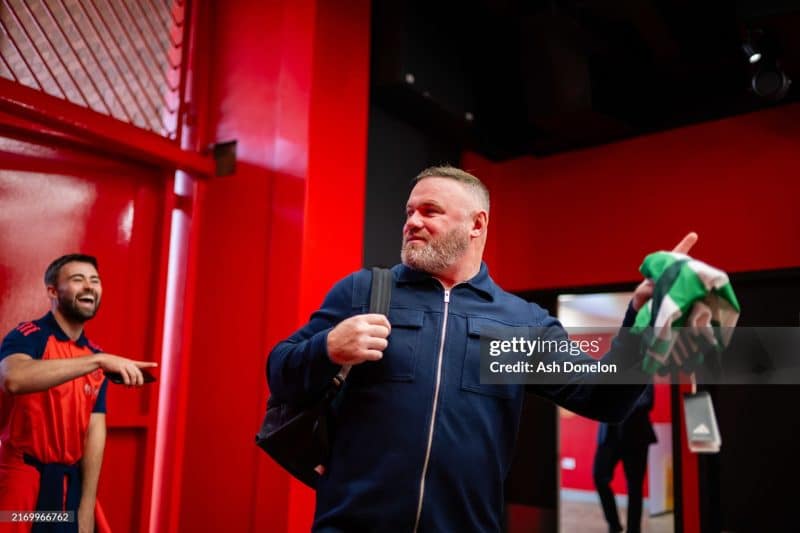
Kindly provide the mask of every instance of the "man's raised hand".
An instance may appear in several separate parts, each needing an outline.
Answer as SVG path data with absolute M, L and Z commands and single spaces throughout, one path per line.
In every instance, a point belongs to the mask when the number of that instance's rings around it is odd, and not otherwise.
M 653 280 L 647 279 L 638 285 L 634 292 L 632 303 L 634 310 L 637 311 L 652 297 L 654 286 Z M 686 254 L 687 255 L 699 238 L 696 232 L 690 232 L 673 248 L 672 252 Z
M 689 232 L 679 243 L 675 248 L 673 248 L 672 252 L 677 253 L 688 254 L 691 249 L 697 241 L 699 237 L 696 232 Z

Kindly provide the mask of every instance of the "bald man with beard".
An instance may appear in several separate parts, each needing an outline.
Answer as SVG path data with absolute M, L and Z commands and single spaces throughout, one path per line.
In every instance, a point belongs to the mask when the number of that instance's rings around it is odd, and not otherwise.
M 480 331 L 493 327 L 537 327 L 553 339 L 568 339 L 561 325 L 542 308 L 503 291 L 491 278 L 483 258 L 490 213 L 489 191 L 477 177 L 451 166 L 428 167 L 417 176 L 407 203 L 400 264 L 393 267 L 392 300 L 388 317 L 369 313 L 370 271 L 355 272 L 336 284 L 306 325 L 273 348 L 266 366 L 271 393 L 278 402 L 304 406 L 320 396 L 343 365 L 352 365 L 335 417 L 335 431 L 328 463 L 318 483 L 313 531 L 500 531 L 504 504 L 503 485 L 509 470 L 518 429 L 525 385 L 481 383 L 480 374 Z M 596 386 L 577 378 L 568 385 L 529 385 L 528 389 L 574 412 L 603 421 L 618 422 L 633 408 L 645 385 Z M 641 364 L 639 339 L 622 330 L 603 359 L 629 369 Z M 637 289 L 622 325 L 632 325 L 636 311 L 652 296 L 652 284 L 644 281 Z M 690 233 L 677 250 L 686 252 L 697 238 Z M 586 354 L 570 358 L 577 363 L 595 361 Z

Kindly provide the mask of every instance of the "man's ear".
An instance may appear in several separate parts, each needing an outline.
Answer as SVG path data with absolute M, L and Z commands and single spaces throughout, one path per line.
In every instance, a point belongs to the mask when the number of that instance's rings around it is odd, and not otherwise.
M 58 298 L 58 294 L 57 289 L 55 286 L 51 285 L 47 285 L 46 287 L 46 291 L 49 299 L 56 299 Z
M 488 224 L 488 213 L 484 210 L 479 210 L 472 216 L 473 222 L 470 232 L 470 237 L 478 237 L 486 232 L 486 228 Z

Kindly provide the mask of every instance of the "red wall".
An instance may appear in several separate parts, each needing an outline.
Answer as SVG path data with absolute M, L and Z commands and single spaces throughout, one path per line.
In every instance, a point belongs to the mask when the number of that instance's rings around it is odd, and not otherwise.
M 465 154 L 462 164 L 487 182 L 493 198 L 486 258 L 494 278 L 507 290 L 567 287 L 640 280 L 637 269 L 646 254 L 659 249 L 671 249 L 689 229 L 697 231 L 701 237 L 691 254 L 730 272 L 800 266 L 800 216 L 797 209 L 800 187 L 796 175 L 800 160 L 800 105 L 796 104 L 719 121 L 687 127 L 604 146 L 542 158 L 526 157 L 496 165 L 473 154 Z M 697 458 L 689 453 L 683 438 L 684 527 L 686 532 L 698 531 Z
M 309 531 L 315 495 L 295 482 L 254 446 L 253 436 L 262 418 L 267 395 L 264 366 L 269 348 L 304 322 L 335 281 L 361 266 L 367 138 L 370 5 L 368 0 L 343 3 L 332 0 L 227 0 L 223 2 L 194 2 L 184 148 L 204 153 L 214 141 L 238 140 L 237 170 L 232 176 L 204 179 L 140 164 L 135 161 L 165 146 L 146 136 L 123 160 L 93 145 L 93 154 L 66 152 L 56 137 L 52 147 L 0 138 L 0 170 L 0 187 L 0 327 L 5 329 L 45 312 L 47 305 L 41 280 L 43 267 L 55 256 L 75 249 L 98 255 L 106 289 L 102 311 L 89 330 L 93 338 L 110 351 L 138 358 L 161 360 L 158 385 L 137 391 L 109 390 L 109 436 L 99 496 L 115 531 Z M 86 110 L 64 104 L 79 121 L 108 126 L 98 136 L 135 133 Z M 17 117 L 2 113 L 0 123 L 18 125 Z M 36 124 L 22 138 L 38 131 Z
M 696 230 L 701 237 L 692 254 L 732 272 L 796 266 L 800 263 L 800 221 L 796 212 L 800 186 L 796 177 L 800 156 L 800 105 L 794 105 L 647 136 L 619 143 L 540 159 L 529 157 L 495 165 L 469 153 L 464 158 L 464 166 L 475 171 L 489 185 L 493 199 L 487 256 L 494 278 L 508 290 L 517 290 L 630 281 L 638 279 L 637 269 L 647 252 L 673 247 L 688 230 Z
M 179 464 L 170 467 L 175 481 L 164 490 L 172 505 L 163 505 L 157 531 L 309 531 L 313 510 L 313 493 L 295 482 L 254 446 L 253 437 L 263 415 L 267 393 L 263 366 L 270 348 L 304 322 L 336 280 L 361 266 L 365 179 L 369 46 L 369 1 L 339 3 L 332 0 L 289 0 L 270 2 L 235 0 L 199 5 L 197 56 L 208 60 L 195 68 L 192 88 L 199 106 L 195 133 L 198 147 L 215 140 L 238 140 L 237 168 L 235 175 L 199 182 L 192 213 L 187 294 L 193 312 L 184 335 L 185 373 L 177 392 L 185 397 L 182 413 L 174 413 L 181 452 L 174 455 Z

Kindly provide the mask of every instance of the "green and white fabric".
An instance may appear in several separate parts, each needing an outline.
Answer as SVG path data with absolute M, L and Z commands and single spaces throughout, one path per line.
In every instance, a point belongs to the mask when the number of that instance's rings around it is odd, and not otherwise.
M 642 369 L 651 374 L 667 371 L 673 365 L 680 367 L 689 367 L 702 364 L 705 351 L 712 347 L 718 351 L 727 346 L 739 316 L 740 306 L 726 273 L 707 264 L 680 253 L 668 252 L 657 252 L 647 256 L 640 268 L 641 273 L 655 283 L 653 298 L 639 310 L 632 331 L 643 334 L 645 356 Z

